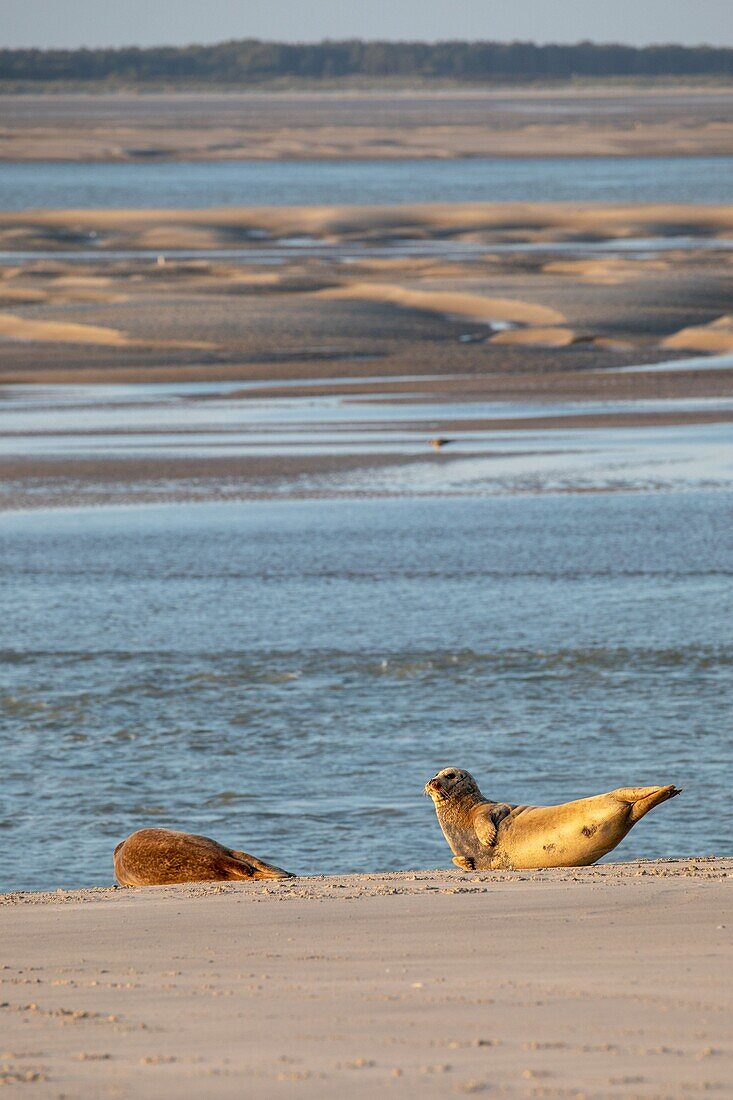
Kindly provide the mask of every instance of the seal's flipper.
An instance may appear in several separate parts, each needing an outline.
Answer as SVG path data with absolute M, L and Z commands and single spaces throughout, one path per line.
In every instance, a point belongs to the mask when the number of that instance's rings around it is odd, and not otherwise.
M 681 789 L 676 788 L 673 784 L 661 787 L 631 788 L 622 788 L 612 792 L 620 801 L 627 802 L 630 806 L 630 820 L 635 823 L 656 806 L 682 793 Z
M 656 806 L 682 793 L 681 789 L 677 788 L 672 785 L 658 788 L 636 802 L 632 808 L 631 813 L 631 818 L 634 823 Z
M 295 877 L 293 874 L 275 866 L 270 865 L 243 851 L 230 850 L 230 854 L 239 866 L 237 877 L 258 879 L 267 878 L 280 878 Z
M 454 856 L 452 862 L 465 871 L 475 871 L 475 862 L 472 857 Z
M 496 842 L 496 827 L 491 812 L 477 814 L 473 823 L 473 827 L 480 844 L 485 848 L 492 848 Z

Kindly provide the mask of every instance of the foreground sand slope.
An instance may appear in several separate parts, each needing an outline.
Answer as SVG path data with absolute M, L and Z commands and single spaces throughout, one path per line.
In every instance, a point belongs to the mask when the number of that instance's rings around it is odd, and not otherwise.
M 26 1082 L 23 1096 L 252 1097 L 430 1096 L 492 1092 L 521 1096 L 685 1096 L 729 1093 L 733 1086 L 730 884 L 733 861 L 700 859 L 555 871 L 466 875 L 455 871 L 305 879 L 277 884 L 237 884 L 5 896 L 0 911 L 0 938 L 3 945 L 0 1082 Z

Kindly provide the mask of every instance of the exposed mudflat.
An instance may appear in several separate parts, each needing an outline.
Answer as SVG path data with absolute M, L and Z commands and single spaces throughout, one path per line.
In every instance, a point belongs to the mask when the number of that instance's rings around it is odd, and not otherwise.
M 578 431 L 587 430 L 581 446 L 594 450 L 593 430 L 723 425 L 730 420 L 733 391 L 731 207 L 670 205 L 496 204 L 348 207 L 252 207 L 212 210 L 44 211 L 0 215 L 0 245 L 7 259 L 0 280 L 1 505 L 11 507 L 295 496 L 398 494 L 416 483 L 397 469 L 419 465 L 436 492 L 452 492 L 458 486 L 456 464 L 477 457 L 493 479 L 492 457 L 511 447 L 520 455 L 574 451 Z M 656 459 L 671 467 L 678 438 Z M 665 478 L 632 478 L 633 485 L 656 486 Z

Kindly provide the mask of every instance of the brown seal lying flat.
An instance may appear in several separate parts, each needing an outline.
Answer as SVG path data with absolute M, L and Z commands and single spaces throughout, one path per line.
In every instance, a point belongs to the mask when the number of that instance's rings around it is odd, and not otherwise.
M 115 847 L 113 859 L 116 878 L 122 886 L 157 885 L 194 882 L 294 877 L 288 872 L 265 863 L 242 851 L 232 850 L 207 837 L 164 829 L 151 828 L 139 830 Z
M 441 829 L 454 855 L 453 862 L 465 870 L 546 868 L 590 865 L 615 848 L 638 820 L 657 805 L 681 793 L 675 786 L 627 788 L 555 806 L 539 807 L 493 802 L 483 797 L 472 774 L 458 768 L 445 768 L 425 786 L 425 791 L 433 800 Z

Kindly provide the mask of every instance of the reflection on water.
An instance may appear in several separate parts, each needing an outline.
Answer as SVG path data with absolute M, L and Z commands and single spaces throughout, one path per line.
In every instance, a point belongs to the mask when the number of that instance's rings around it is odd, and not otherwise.
M 448 865 L 448 853 L 421 786 L 438 768 L 453 762 L 475 769 L 485 791 L 495 798 L 547 802 L 630 784 L 678 782 L 686 793 L 672 808 L 662 806 L 632 832 L 615 858 L 730 852 L 732 817 L 727 786 L 731 763 L 730 717 L 733 698 L 733 549 L 730 538 L 733 492 L 561 495 L 486 498 L 260 502 L 6 514 L 0 520 L 0 752 L 3 762 L 0 863 L 2 889 L 109 883 L 114 843 L 135 827 L 158 824 L 203 831 L 305 873 Z

